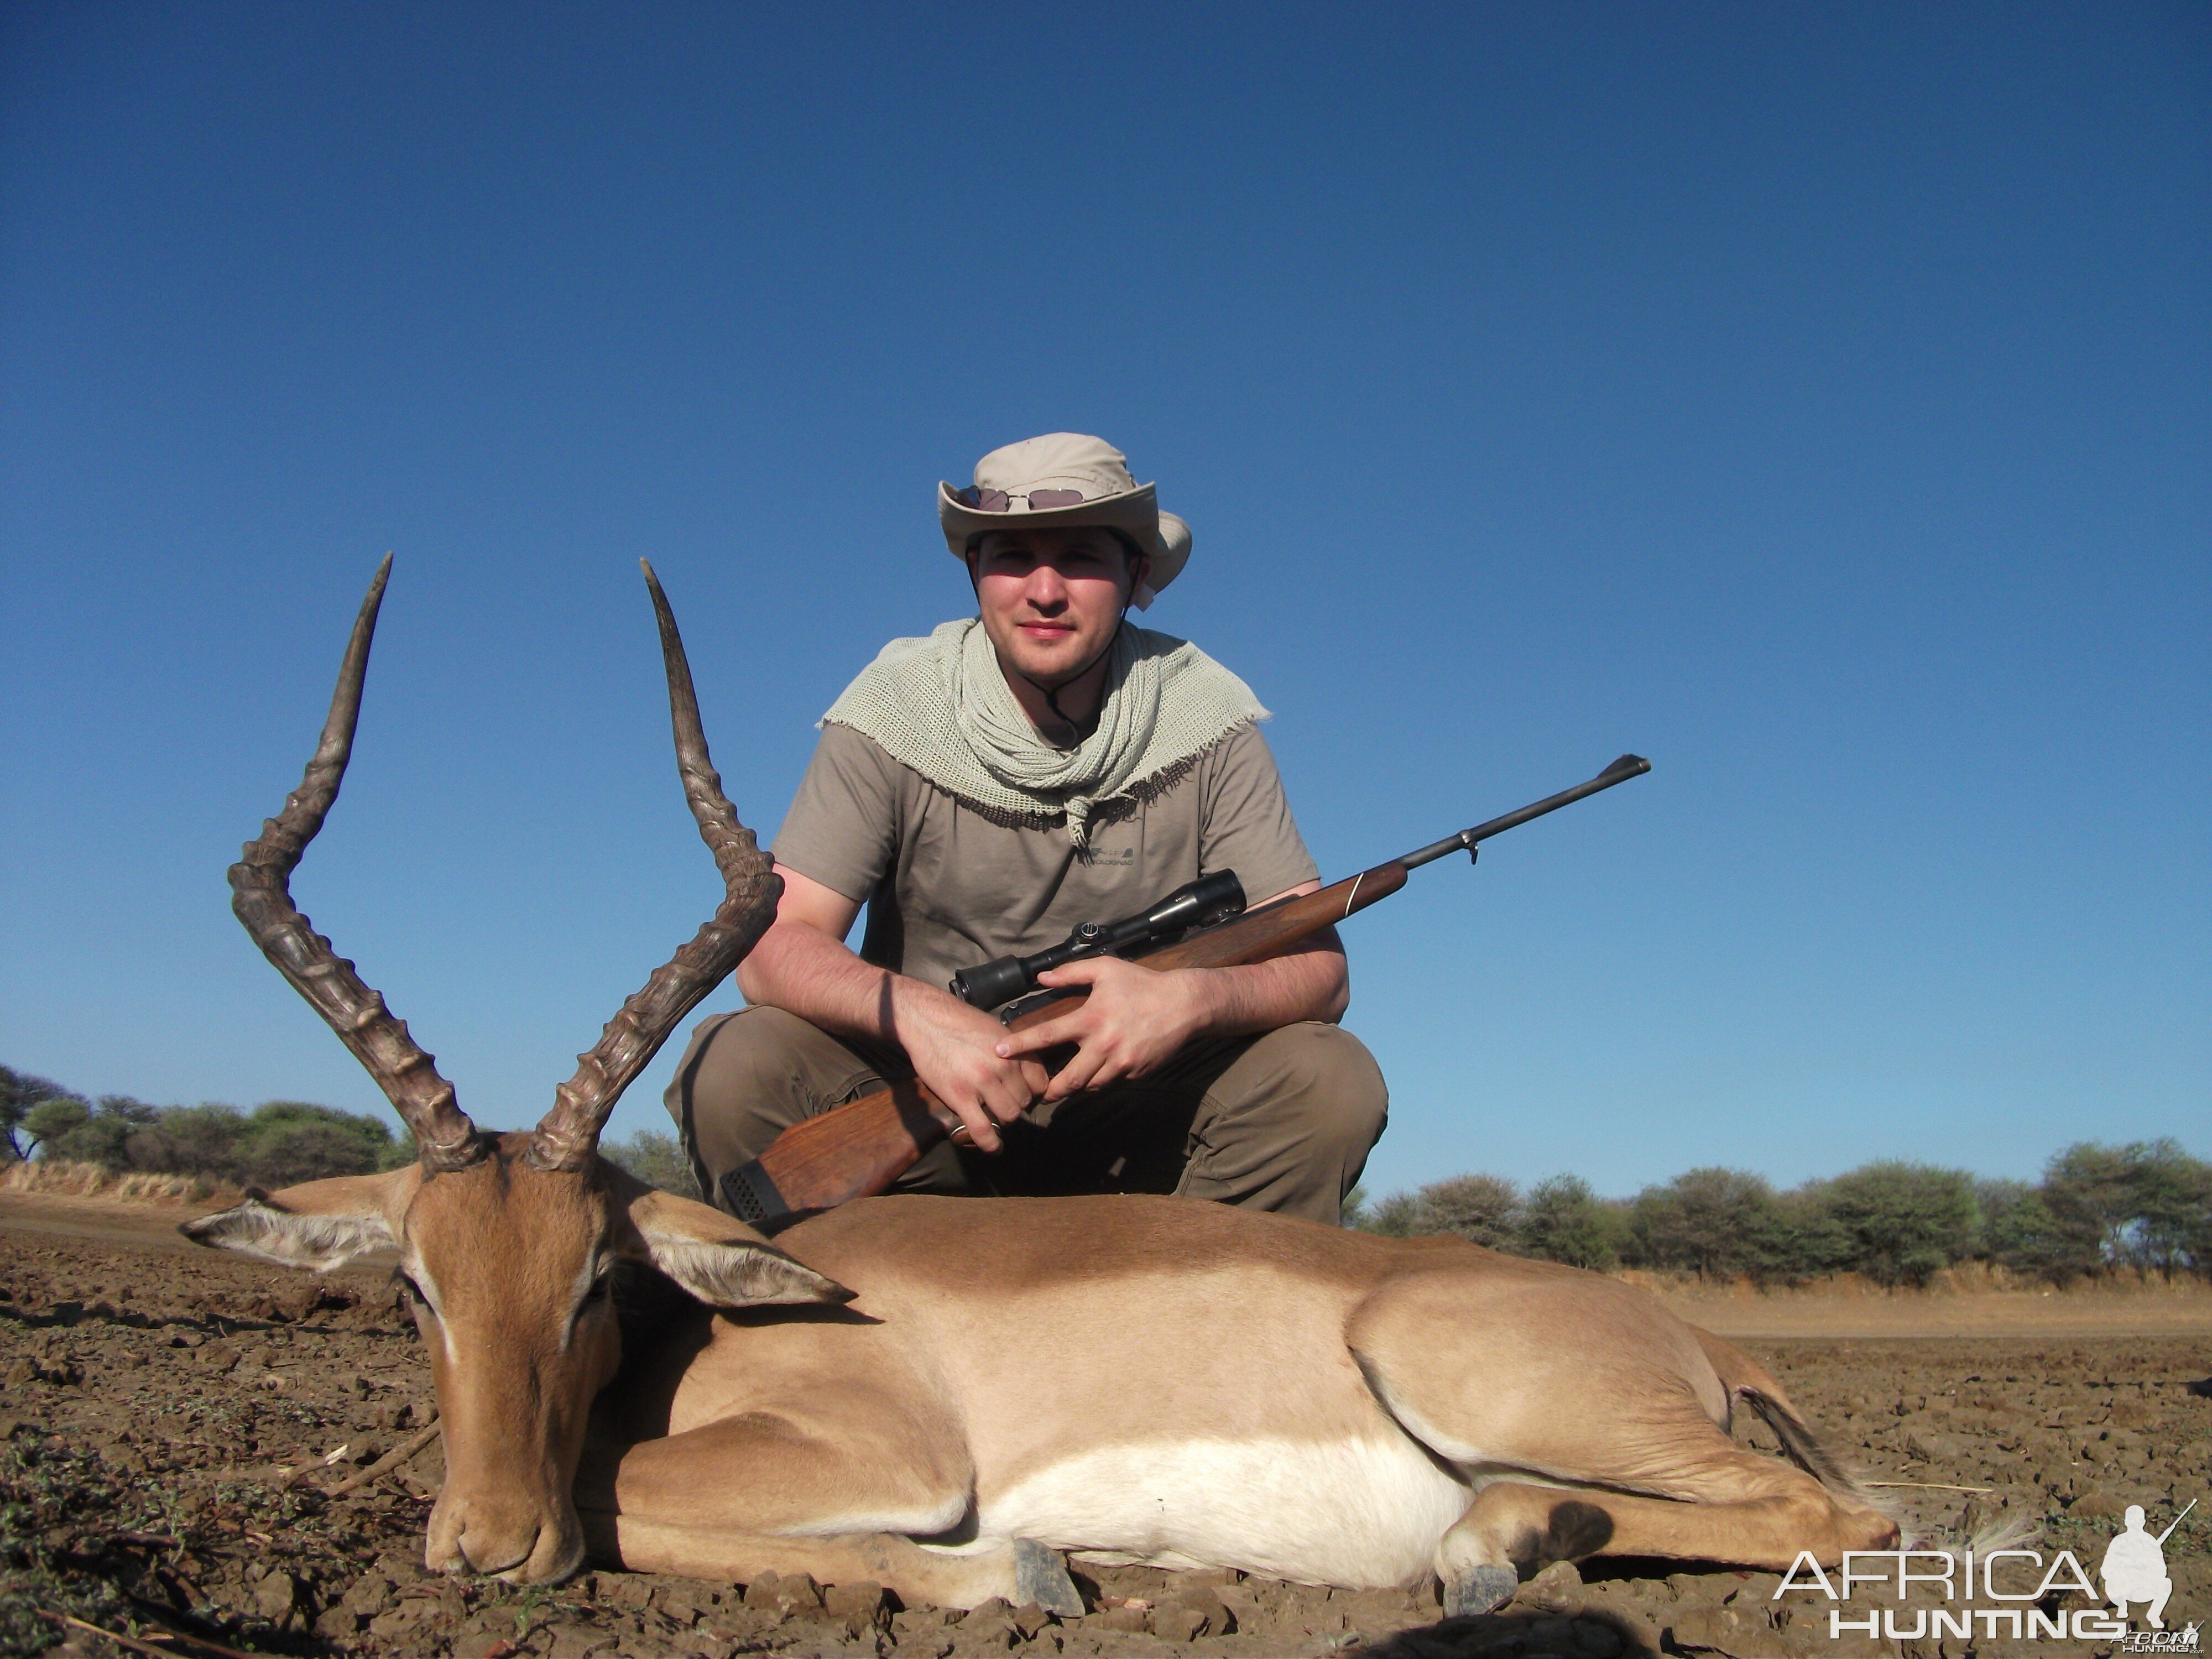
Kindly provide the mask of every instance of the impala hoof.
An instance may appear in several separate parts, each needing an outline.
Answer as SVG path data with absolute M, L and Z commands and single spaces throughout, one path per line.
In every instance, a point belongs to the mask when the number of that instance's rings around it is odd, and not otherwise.
M 1036 1540 L 1024 1538 L 1014 1540 L 1016 1594 L 1012 1599 L 1016 1607 L 1032 1603 L 1063 1619 L 1082 1616 L 1085 1609 L 1060 1553 Z
M 1518 1576 L 1513 1568 L 1496 1565 L 1477 1565 L 1447 1579 L 1443 1587 L 1443 1612 L 1447 1619 L 1486 1614 L 1511 1599 L 1519 1586 Z

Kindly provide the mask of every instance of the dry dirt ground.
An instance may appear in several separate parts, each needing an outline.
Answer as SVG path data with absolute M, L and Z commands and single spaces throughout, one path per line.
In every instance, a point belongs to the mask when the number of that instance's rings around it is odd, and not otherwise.
M 118 1651 L 62 1617 L 138 1638 L 149 1654 L 246 1649 L 263 1653 L 650 1659 L 678 1655 L 1145 1655 L 1609 1656 L 1666 1651 L 1735 1655 L 2093 1653 L 2111 1644 L 1831 1640 L 1826 1601 L 1774 1595 L 1777 1575 L 1630 1562 L 1551 1569 L 1498 1616 L 1443 1624 L 1431 1592 L 1334 1592 L 1226 1574 L 1079 1569 L 1092 1612 L 1063 1624 L 1030 1609 L 903 1607 L 868 1587 L 715 1583 L 599 1572 L 552 1591 L 431 1577 L 419 1566 L 422 1534 L 442 1470 L 434 1439 L 411 1461 L 343 1496 L 325 1491 L 416 1434 L 433 1407 L 428 1370 L 384 1273 L 358 1267 L 322 1280 L 190 1248 L 173 1231 L 182 1212 L 0 1194 L 0 1654 Z M 2130 1322 L 2102 1306 L 2073 1313 L 2016 1296 L 2011 1335 L 1993 1298 L 1832 1298 L 1826 1328 L 1876 1334 L 1825 1337 L 1818 1299 L 1714 1296 L 1686 1297 L 1686 1311 L 1750 1341 L 1834 1444 L 1915 1523 L 1952 1538 L 2013 1516 L 2036 1525 L 2045 1552 L 2070 1547 L 2094 1570 L 2122 1504 L 2145 1504 L 2155 1531 L 2212 1475 L 2212 1401 L 2186 1389 L 2212 1367 L 2212 1299 L 2142 1301 Z M 2209 1502 L 2167 1540 L 2173 1624 L 2212 1614 Z M 1788 1335 L 1759 1340 L 1760 1307 Z

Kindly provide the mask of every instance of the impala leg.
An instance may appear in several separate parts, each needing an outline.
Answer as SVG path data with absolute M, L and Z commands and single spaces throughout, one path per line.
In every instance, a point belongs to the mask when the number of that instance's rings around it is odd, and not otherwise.
M 886 1401 L 866 1386 L 824 1382 L 803 1402 L 780 1401 L 668 1436 L 631 1443 L 611 1460 L 593 1458 L 578 1474 L 578 1506 L 740 1534 L 838 1535 L 890 1532 L 932 1534 L 956 1527 L 968 1513 L 975 1474 L 958 1428 Z
M 965 1607 L 1000 1596 L 1018 1607 L 1032 1601 L 1059 1613 L 1080 1614 L 1081 1603 L 1059 1553 L 1027 1540 L 988 1540 L 956 1553 L 917 1546 L 902 1534 L 939 1534 L 959 1526 L 969 1512 L 974 1475 L 957 1430 L 890 1405 L 865 1387 L 822 1383 L 804 1401 L 751 1412 L 629 1447 L 615 1461 L 588 1464 L 578 1475 L 577 1498 L 591 1553 L 612 1565 L 742 1581 L 766 1571 L 811 1573 L 820 1583 L 876 1581 L 920 1603 Z
M 781 1577 L 805 1572 L 820 1583 L 874 1582 L 891 1589 L 908 1603 L 967 1609 L 997 1597 L 1015 1607 L 1035 1603 L 1063 1617 L 1080 1616 L 1084 1607 L 1060 1553 L 1030 1540 L 1005 1540 L 957 1553 L 930 1549 L 892 1533 L 805 1538 L 736 1533 L 631 1515 L 586 1510 L 580 1514 L 587 1548 L 593 1561 L 623 1570 L 745 1583 L 772 1571 Z
M 1746 1478 L 1728 1484 L 1765 1488 L 1759 1494 L 1709 1501 L 1647 1498 L 1504 1480 L 1485 1487 L 1440 1543 L 1435 1561 L 1449 1617 L 1488 1611 L 1510 1597 L 1521 1579 L 1555 1560 L 1608 1555 L 1708 1560 L 1783 1571 L 1808 1549 L 1824 1564 L 1836 1563 L 1844 1552 L 1893 1548 L 1899 1534 L 1894 1522 L 1874 1510 L 1839 1501 L 1812 1477 L 1774 1460 L 1731 1448 L 1732 1455 L 1758 1468 L 1732 1472 Z

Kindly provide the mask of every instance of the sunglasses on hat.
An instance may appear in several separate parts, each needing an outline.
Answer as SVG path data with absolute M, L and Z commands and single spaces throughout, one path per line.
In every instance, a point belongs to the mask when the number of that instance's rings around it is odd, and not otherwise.
M 1044 489 L 1028 492 L 1008 492 L 972 486 L 956 492 L 955 499 L 969 507 L 988 513 L 1010 512 L 1012 499 L 1026 500 L 1031 511 L 1052 510 L 1085 504 L 1086 497 L 1077 489 Z

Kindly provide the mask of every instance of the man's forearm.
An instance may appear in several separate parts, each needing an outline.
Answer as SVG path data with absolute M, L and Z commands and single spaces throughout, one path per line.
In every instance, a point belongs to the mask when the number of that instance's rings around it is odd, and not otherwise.
M 1261 963 L 1212 969 L 1195 970 L 1204 1008 L 1204 1031 L 1215 1036 L 1241 1036 L 1267 1031 L 1302 1021 L 1335 1022 L 1348 1006 L 1348 967 L 1333 930 L 1294 951 Z
M 738 969 L 738 987 L 750 1002 L 775 1006 L 834 1034 L 895 1042 L 892 1002 L 896 974 L 862 961 L 842 943 L 807 923 L 781 920 L 769 928 Z
M 950 995 L 861 960 L 841 942 L 804 923 L 781 921 L 771 927 L 738 970 L 739 988 L 749 1001 L 779 1007 L 833 1033 L 896 1042 L 899 1005 Z M 1219 1036 L 1248 1035 L 1306 1020 L 1334 1022 L 1348 1006 L 1348 969 L 1333 931 L 1293 952 L 1262 963 L 1190 972 L 1204 1032 Z

